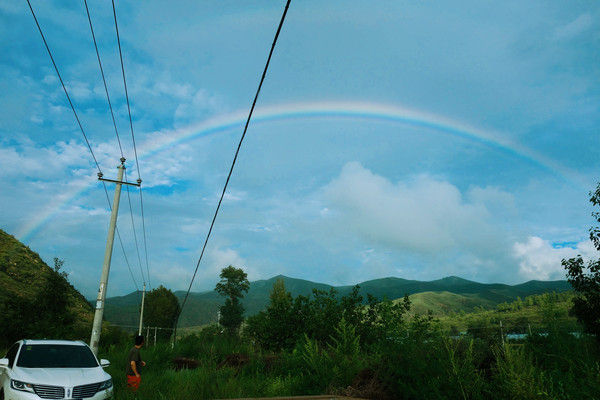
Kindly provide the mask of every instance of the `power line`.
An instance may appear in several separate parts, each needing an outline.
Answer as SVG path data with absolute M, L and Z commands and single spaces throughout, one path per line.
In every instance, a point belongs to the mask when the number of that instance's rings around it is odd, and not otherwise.
M 90 14 L 87 2 L 87 0 L 84 0 L 86 11 L 95 48 L 99 66 L 103 82 L 108 103 L 118 143 L 120 149 L 121 157 L 124 158 L 123 151 L 118 131 L 116 124 L 113 110 L 108 90 L 104 73 L 99 52 L 93 28 Z
M 143 201 L 142 190 L 140 185 L 140 206 L 141 210 L 142 228 L 144 243 L 144 251 L 145 257 L 146 267 L 148 282 L 150 289 L 151 290 L 152 290 L 152 286 L 150 278 L 149 267 L 148 257 L 147 244 L 146 236 L 145 221 L 144 212 Z
M 99 173 L 102 173 L 100 167 L 92 149 L 88 139 L 85 133 L 76 111 L 68 93 L 66 87 L 60 74 L 55 61 L 53 57 L 48 44 L 43 33 L 34 11 L 29 0 L 27 2 L 39 31 L 51 60 L 55 70 L 63 89 L 72 110 L 82 133 L 86 143 L 95 163 Z
M 26 0 L 48 53 L 67 99 L 90 152 L 98 170 L 98 175 L 102 176 L 103 174 L 78 116 L 59 71 L 46 39 L 30 2 L 30 0 Z M 121 144 L 115 122 L 114 115 L 102 67 L 89 11 L 86 0 L 84 0 L 96 51 L 108 101 L 120 149 L 123 155 Z M 135 286 L 137 291 L 137 284 L 133 275 L 127 258 L 119 231 L 117 228 L 117 232 L 125 258 L 128 267 Z M 112 207 L 106 186 L 103 182 L 105 194 L 106 194 L 109 207 L 112 211 Z M 141 179 L 138 179 L 138 184 L 141 183 Z M 138 166 L 138 177 L 139 175 L 139 164 Z M 137 151 L 136 153 L 136 162 L 137 160 Z M 131 123 L 131 115 L 130 117 L 130 125 Z
M 84 0 L 87 15 L 90 27 L 90 29 L 93 41 L 104 86 L 107 100 L 111 115 L 113 124 L 122 158 L 124 158 L 123 151 L 115 119 L 113 108 L 111 102 L 103 69 L 96 39 L 93 28 L 93 26 L 87 0 Z M 146 281 L 144 274 L 141 268 L 141 262 L 134 220 L 133 217 L 133 210 L 130 196 L 129 187 L 127 186 L 128 201 L 135 243 L 135 246 L 138 258 L 142 280 Z M 120 234 L 117 228 L 117 232 L 121 244 L 124 256 L 136 289 L 139 291 L 138 287 L 130 267 Z M 107 194 L 107 198 L 109 202 L 110 207 L 110 200 Z
M 119 52 L 122 75 L 129 119 L 130 128 L 138 176 L 138 180 L 140 199 L 140 204 L 142 223 L 142 228 L 144 243 L 144 248 L 148 281 L 150 287 L 151 289 L 150 277 L 148 263 L 147 242 L 147 238 L 145 226 L 143 197 L 142 194 L 141 182 L 142 182 L 138 156 L 134 133 L 130 104 L 128 93 L 126 78 L 119 32 L 115 5 L 114 0 L 112 0 L 113 16 L 114 16 L 115 28 Z
M 139 183 L 141 183 L 140 171 L 138 158 L 136 144 L 134 134 L 131 112 L 129 99 L 126 80 L 123 59 L 119 33 L 117 20 L 116 11 L 114 0 L 112 0 L 113 11 L 116 33 L 119 52 L 120 58 L 121 68 L 124 86 L 126 100 L 129 118 L 130 127 L 133 145 L 135 157 Z
M 133 233 L 135 244 L 141 275 L 144 281 L 145 283 L 146 281 L 142 267 L 142 265 L 140 255 L 138 242 L 137 237 L 133 215 L 131 202 L 131 198 L 130 194 L 129 187 L 127 187 L 127 195 L 128 199 L 129 207 L 131 211 L 130 213 L 132 226 L 133 226 Z
M 136 290 L 136 292 L 139 292 L 139 289 L 133 273 L 128 259 L 126 253 L 120 233 L 120 232 L 117 226 L 116 228 L 116 232 L 118 237 L 125 261 L 132 279 L 134 283 Z M 109 207 L 109 209 L 112 213 L 112 207 L 109 196 L 108 191 L 107 191 L 105 182 L 102 182 L 102 183 L 104 187 L 107 200 Z M 138 299 L 138 304 L 139 302 L 139 297 Z
M 221 195 L 214 215 L 206 238 L 186 295 L 182 303 L 175 325 L 176 327 L 178 319 L 182 312 L 192 287 L 192 285 L 198 271 L 199 266 L 204 254 L 210 236 L 216 220 L 217 216 L 228 186 L 231 177 L 244 139 L 256 104 L 258 99 L 259 94 L 266 75 L 271 58 L 278 38 L 285 19 L 291 0 L 287 0 L 287 2 L 274 38 L 270 52 L 266 62 L 251 108 L 245 124 L 245 126 L 236 151 Z

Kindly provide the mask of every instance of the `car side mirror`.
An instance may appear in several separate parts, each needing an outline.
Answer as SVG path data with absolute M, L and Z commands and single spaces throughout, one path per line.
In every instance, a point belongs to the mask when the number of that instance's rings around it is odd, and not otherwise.
M 106 368 L 106 367 L 110 366 L 110 361 L 106 359 L 101 359 L 100 361 L 100 365 L 102 368 Z
M 0 366 L 9 366 L 10 362 L 9 364 L 9 359 L 7 358 L 4 358 L 0 359 Z

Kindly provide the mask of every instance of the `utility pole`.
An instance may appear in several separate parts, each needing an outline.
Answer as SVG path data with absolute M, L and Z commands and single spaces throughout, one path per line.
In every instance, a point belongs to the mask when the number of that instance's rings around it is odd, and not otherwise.
M 139 325 L 138 335 L 141 335 L 142 333 L 143 316 L 144 308 L 144 302 L 146 286 L 145 281 L 143 287 L 143 292 L 141 305 L 141 309 Z
M 98 180 L 116 183 L 108 235 L 105 251 L 103 266 L 97 299 L 95 309 L 95 314 L 90 342 L 90 346 L 94 354 L 97 356 L 102 325 L 104 306 L 106 295 L 109 273 L 113 247 L 116 224 L 120 198 L 121 188 L 123 184 L 138 186 L 142 185 L 140 179 L 137 184 L 123 182 L 123 176 L 125 168 L 124 163 L 126 158 L 120 158 L 121 163 L 118 167 L 118 176 L 116 181 L 102 178 L 102 172 L 98 173 Z

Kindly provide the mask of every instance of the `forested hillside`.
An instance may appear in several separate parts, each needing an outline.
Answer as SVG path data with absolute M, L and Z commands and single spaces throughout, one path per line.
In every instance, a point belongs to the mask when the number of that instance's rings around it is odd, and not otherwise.
M 400 299 L 409 293 L 414 312 L 425 315 L 430 309 L 436 317 L 452 313 L 471 312 L 477 308 L 490 310 L 504 302 L 511 302 L 528 296 L 550 292 L 564 292 L 572 289 L 568 281 L 532 281 L 514 286 L 502 284 L 483 284 L 456 277 L 450 277 L 429 282 L 417 281 L 391 277 L 359 283 L 359 293 L 366 302 L 368 293 L 380 299 Z M 247 316 L 254 315 L 265 309 L 269 301 L 269 294 L 275 282 L 279 279 L 283 280 L 286 288 L 293 297 L 302 296 L 310 296 L 316 290 L 328 292 L 333 289 L 338 297 L 350 295 L 354 286 L 333 286 L 279 275 L 270 279 L 251 282 L 249 291 L 242 300 Z M 217 322 L 217 311 L 224 301 L 214 290 L 198 293 L 190 293 L 179 321 L 179 327 L 189 327 L 205 325 Z M 122 326 L 136 326 L 139 316 L 139 306 L 141 298 L 138 294 L 132 293 L 125 296 L 115 297 L 107 299 L 105 317 L 111 323 Z M 181 290 L 174 294 L 182 301 L 186 293 Z
M 93 310 L 82 294 L 75 289 L 68 281 L 65 273 L 61 271 L 63 262 L 56 257 L 54 268 L 47 265 L 39 255 L 5 232 L 0 229 L 0 315 L 2 315 L 2 328 L 0 332 L 0 342 L 9 342 L 24 337 L 50 337 L 74 331 L 73 326 L 86 330 L 91 329 L 91 322 L 93 318 Z

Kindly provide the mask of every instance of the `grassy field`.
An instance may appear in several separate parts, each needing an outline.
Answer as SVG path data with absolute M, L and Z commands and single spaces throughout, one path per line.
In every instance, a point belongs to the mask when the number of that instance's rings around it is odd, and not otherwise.
M 142 384 L 137 396 L 127 390 L 124 372 L 129 345 L 114 346 L 104 350 L 101 356 L 112 361 L 108 371 L 113 376 L 116 399 L 148 398 L 157 399 L 212 399 L 318 395 L 325 394 L 373 399 L 600 399 L 600 346 L 596 339 L 582 334 L 572 317 L 568 315 L 569 299 L 548 297 L 502 305 L 499 310 L 454 314 L 438 319 L 419 317 L 405 322 L 406 330 L 401 335 L 364 348 L 351 326 L 332 327 L 331 343 L 318 343 L 305 336 L 291 351 L 265 352 L 243 337 L 227 337 L 212 327 L 180 339 L 173 349 L 169 342 L 144 348 L 141 353 L 148 364 L 142 372 Z M 510 342 L 506 337 L 512 326 L 514 331 L 524 326 L 532 332 L 525 339 Z M 179 356 L 195 360 L 194 369 L 176 370 L 175 361 Z M 455 331 L 468 332 L 457 336 Z
M 160 343 L 142 348 L 142 356 L 148 365 L 142 369 L 142 383 L 138 393 L 127 390 L 125 369 L 131 337 L 117 329 L 105 331 L 99 357 L 108 359 L 111 363 L 107 370 L 113 378 L 116 399 L 213 399 L 321 395 L 344 396 L 374 400 L 403 399 L 600 399 L 600 343 L 596 338 L 585 335 L 569 312 L 572 294 L 546 294 L 500 305 L 494 310 L 485 310 L 479 307 L 473 312 L 451 312 L 436 318 L 419 315 L 408 316 L 398 334 L 374 343 L 363 344 L 352 326 L 341 320 L 339 324 L 331 327 L 330 341 L 319 342 L 304 335 L 291 350 L 267 351 L 245 335 L 229 337 L 213 324 L 201 330 L 188 331 L 175 343 Z M 528 335 L 517 340 L 509 340 L 507 333 L 522 332 Z M 176 360 L 186 358 L 190 369 L 179 369 Z M 439 302 L 447 301 L 444 293 L 432 298 Z

